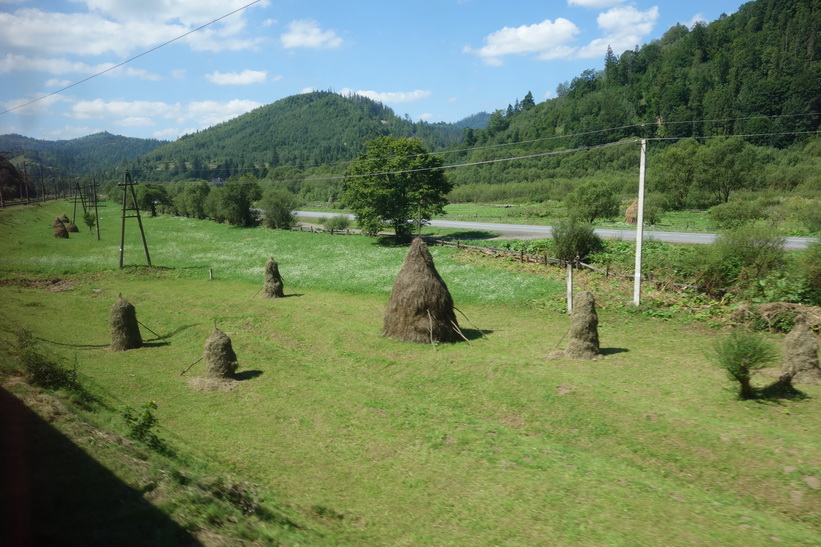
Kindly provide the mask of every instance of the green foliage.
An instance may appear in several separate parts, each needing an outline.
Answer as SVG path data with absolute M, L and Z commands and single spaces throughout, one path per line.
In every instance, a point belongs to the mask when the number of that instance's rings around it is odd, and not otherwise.
M 444 211 L 443 207 L 447 202 L 446 195 L 452 188 L 441 168 L 442 160 L 437 156 L 431 156 L 418 140 L 385 136 L 369 142 L 365 153 L 361 154 L 358 160 L 349 166 L 344 181 L 344 199 L 346 204 L 356 215 L 363 232 L 372 235 L 376 234 L 383 225 L 388 224 L 392 226 L 397 237 L 404 238 L 410 236 L 412 227 L 409 221 L 423 222 Z
M 178 192 L 174 199 L 174 203 L 178 214 L 199 219 L 203 219 L 207 217 L 207 212 L 208 208 L 206 204 L 211 188 L 205 181 L 199 180 L 193 180 L 184 183 L 182 190 Z
M 23 329 L 18 332 L 15 350 L 18 360 L 22 365 L 28 381 L 35 385 L 48 389 L 74 389 L 78 387 L 76 368 L 69 370 L 60 365 L 55 358 L 44 354 L 38 348 L 31 331 Z
M 694 182 L 698 187 L 711 193 L 719 203 L 727 203 L 732 192 L 745 188 L 751 189 L 755 187 L 754 175 L 756 167 L 756 157 L 752 146 L 746 143 L 740 138 L 735 137 L 724 139 L 711 139 L 699 149 L 696 159 L 697 165 Z
M 158 184 L 149 183 L 136 185 L 135 190 L 138 205 L 141 210 L 149 211 L 152 217 L 157 215 L 157 211 L 158 207 L 171 205 L 171 200 L 168 194 L 166 187 Z
M 90 232 L 96 224 L 96 218 L 93 212 L 89 210 L 83 214 L 83 219 L 84 223 L 88 226 Z
M 152 400 L 142 404 L 137 410 L 127 406 L 121 414 L 129 429 L 128 436 L 154 449 L 165 449 L 165 442 L 159 438 L 155 431 L 158 421 L 153 412 L 158 408 L 156 403 Z
M 711 207 L 708 211 L 711 223 L 718 228 L 723 229 L 733 229 L 756 220 L 765 218 L 764 209 L 760 202 L 749 198 L 743 199 L 731 200 L 725 203 Z
M 246 180 L 229 181 L 217 192 L 209 192 L 209 197 L 214 196 L 213 202 L 207 199 L 206 203 L 212 207 L 211 216 L 219 221 L 224 220 L 235 226 L 249 227 L 256 224 L 256 217 L 251 208 L 254 202 L 262 197 L 262 191 L 260 185 L 254 180 Z
M 571 217 L 591 223 L 600 218 L 611 218 L 618 215 L 620 203 L 615 191 L 607 183 L 600 181 L 587 181 L 578 185 L 565 199 L 566 206 Z
M 268 228 L 275 229 L 289 229 L 296 225 L 296 219 L 293 212 L 299 205 L 299 201 L 296 196 L 283 189 L 272 186 L 266 188 L 261 199 L 257 204 L 258 208 L 262 210 L 263 218 L 263 225 Z
M 817 241 L 809 244 L 803 255 L 800 265 L 801 276 L 806 280 L 808 288 L 810 302 L 816 305 L 821 305 L 821 241 Z
M 349 218 L 344 215 L 333 215 L 333 216 L 321 219 L 321 223 L 325 228 L 333 234 L 335 232 L 341 232 L 347 230 L 351 223 Z
M 571 262 L 577 259 L 584 261 L 593 253 L 602 250 L 603 246 L 602 240 L 594 231 L 592 226 L 571 219 L 553 227 L 552 231 L 554 252 L 559 259 Z
M 738 395 L 740 399 L 754 399 L 756 395 L 751 383 L 751 377 L 757 371 L 775 362 L 778 355 L 774 345 L 758 335 L 740 330 L 736 330 L 729 335 L 716 341 L 713 347 L 713 359 L 727 374 L 731 380 L 738 382 Z

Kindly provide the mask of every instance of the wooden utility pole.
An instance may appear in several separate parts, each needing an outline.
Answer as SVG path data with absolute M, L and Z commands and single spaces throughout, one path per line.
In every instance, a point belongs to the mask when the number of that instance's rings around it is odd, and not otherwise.
M 639 184 L 637 222 L 635 267 L 634 278 L 634 286 L 633 303 L 636 307 L 640 305 L 642 266 L 643 221 L 644 213 L 645 181 L 646 159 L 646 139 L 641 138 Z
M 96 193 L 97 184 L 93 174 L 92 176 L 92 182 L 90 186 L 91 199 L 93 200 L 97 238 L 98 242 L 100 239 L 100 232 L 98 206 L 97 191 Z
M 137 220 L 143 244 L 146 260 L 149 267 L 151 263 L 149 252 L 141 219 L 133 182 L 129 171 L 126 170 L 123 182 L 117 184 L 123 188 L 122 205 L 121 239 L 119 253 L 119 268 L 123 269 L 123 259 L 125 239 L 125 224 L 126 218 L 136 218 Z M 132 201 L 133 208 L 128 208 L 127 204 L 129 193 Z M 127 214 L 127 211 L 133 211 L 134 214 Z

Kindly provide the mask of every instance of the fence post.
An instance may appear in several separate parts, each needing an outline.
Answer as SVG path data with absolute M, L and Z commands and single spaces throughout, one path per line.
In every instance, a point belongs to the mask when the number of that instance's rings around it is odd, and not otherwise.
M 567 309 L 568 313 L 572 313 L 573 289 L 573 266 L 571 262 L 567 262 Z

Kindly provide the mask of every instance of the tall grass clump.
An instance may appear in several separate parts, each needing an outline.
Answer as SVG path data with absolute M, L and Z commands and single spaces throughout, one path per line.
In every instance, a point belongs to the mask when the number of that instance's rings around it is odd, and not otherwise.
M 720 367 L 724 369 L 730 379 L 738 383 L 738 397 L 743 400 L 756 398 L 755 391 L 751 384 L 751 377 L 757 371 L 776 361 L 777 353 L 774 345 L 758 335 L 744 331 L 736 330 L 726 337 L 716 340 L 713 347 L 714 354 L 713 359 Z

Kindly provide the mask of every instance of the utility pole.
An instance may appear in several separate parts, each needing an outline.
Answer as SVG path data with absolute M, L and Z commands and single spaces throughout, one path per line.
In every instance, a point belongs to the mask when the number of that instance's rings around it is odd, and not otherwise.
M 96 190 L 97 186 L 96 180 L 92 174 L 92 181 L 90 189 L 94 205 L 95 221 L 96 230 L 97 236 L 97 240 L 100 241 L 100 232 L 97 194 Z
M 125 238 L 125 222 L 126 218 L 137 218 L 148 266 L 151 266 L 151 262 L 149 252 L 141 219 L 133 182 L 129 171 L 126 170 L 123 182 L 117 184 L 123 188 L 122 205 L 121 239 L 119 253 L 119 268 L 123 269 L 123 257 Z M 133 205 L 133 209 L 127 208 L 127 202 L 129 192 L 131 197 Z M 126 215 L 128 210 L 134 211 L 133 215 Z
M 646 139 L 641 139 L 639 183 L 637 220 L 636 243 L 633 304 L 636 306 L 640 305 L 641 286 L 642 264 L 643 223 L 644 215 L 645 180 L 646 160 Z

